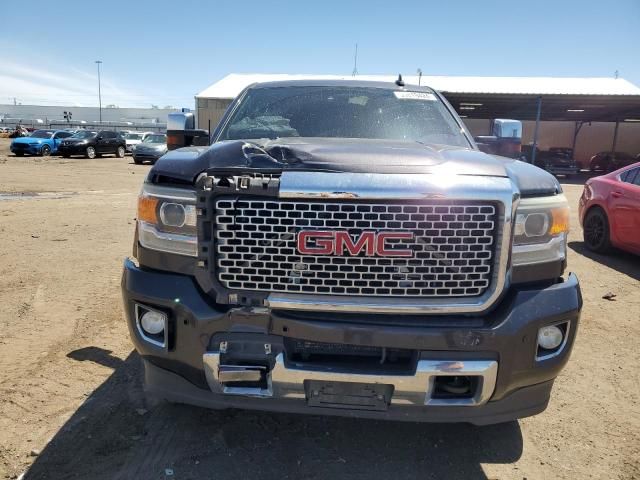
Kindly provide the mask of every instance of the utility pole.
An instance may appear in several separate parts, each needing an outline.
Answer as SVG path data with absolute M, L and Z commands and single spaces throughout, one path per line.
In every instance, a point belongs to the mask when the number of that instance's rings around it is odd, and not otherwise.
M 418 67 L 417 71 L 419 83 L 419 86 L 421 86 L 421 78 L 423 73 L 420 67 L 419 69 Z
M 101 85 L 100 70 L 100 66 L 103 62 L 100 60 L 96 60 L 95 63 L 97 64 L 98 70 L 98 84 L 99 104 L 99 118 L 100 124 L 102 121 L 102 116 L 101 112 L 102 108 L 101 103 Z
M 353 77 L 357 76 L 358 72 L 357 67 L 357 61 L 358 49 L 358 45 L 356 42 L 355 47 L 354 64 L 354 68 L 352 74 Z

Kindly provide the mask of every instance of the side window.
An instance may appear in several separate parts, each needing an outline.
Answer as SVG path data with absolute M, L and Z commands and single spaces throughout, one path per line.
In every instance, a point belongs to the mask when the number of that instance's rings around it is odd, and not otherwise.
M 625 182 L 626 183 L 639 185 L 640 183 L 640 168 L 636 168 L 625 171 L 620 177 L 621 181 Z
M 55 136 L 56 138 L 60 138 L 60 139 L 69 137 L 72 134 L 69 132 L 58 132 Z
M 110 131 L 106 131 L 102 132 L 103 139 L 112 139 L 116 137 L 115 132 Z
M 627 179 L 629 176 L 633 171 L 633 168 L 632 170 L 628 170 L 624 172 L 620 175 L 620 180 L 623 182 L 627 182 Z

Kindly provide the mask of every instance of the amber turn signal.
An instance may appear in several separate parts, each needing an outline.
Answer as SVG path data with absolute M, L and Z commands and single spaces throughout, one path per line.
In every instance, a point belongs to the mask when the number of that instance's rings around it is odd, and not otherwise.
M 158 224 L 157 209 L 159 201 L 156 197 L 143 196 L 138 197 L 138 220 L 153 224 Z
M 569 218 L 570 210 L 568 206 L 564 206 L 562 207 L 552 208 L 551 211 L 552 223 L 550 227 L 549 234 L 554 236 L 558 235 L 562 233 L 568 233 L 570 226 L 570 222 Z

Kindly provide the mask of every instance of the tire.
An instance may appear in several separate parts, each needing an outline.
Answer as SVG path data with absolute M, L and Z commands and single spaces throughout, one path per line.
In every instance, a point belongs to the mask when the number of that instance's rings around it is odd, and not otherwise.
M 85 157 L 90 159 L 94 159 L 97 157 L 97 153 L 96 152 L 95 147 L 90 146 L 86 148 L 85 153 Z
M 16 151 L 15 156 L 21 157 L 25 154 L 22 152 L 17 152 Z
M 41 149 L 40 154 L 42 156 L 50 156 L 51 154 L 51 149 L 48 145 L 44 145 Z
M 133 157 L 133 160 L 135 164 L 139 165 L 143 163 L 143 161 L 139 159 L 138 159 L 135 157 Z
M 123 158 L 125 157 L 126 151 L 124 147 L 120 146 L 116 149 L 116 153 L 115 154 L 117 158 Z
M 70 158 L 71 155 L 66 153 L 62 155 L 64 159 L 65 158 Z
M 584 242 L 589 249 L 597 253 L 606 253 L 611 249 L 610 236 L 610 231 L 608 219 L 606 214 L 600 207 L 593 207 L 586 214 L 583 224 L 583 236 Z

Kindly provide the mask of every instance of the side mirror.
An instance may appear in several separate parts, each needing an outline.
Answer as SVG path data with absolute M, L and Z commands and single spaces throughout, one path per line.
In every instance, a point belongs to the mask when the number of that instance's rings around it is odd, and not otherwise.
M 168 150 L 172 150 L 188 146 L 209 146 L 209 131 L 202 129 L 195 129 L 195 121 L 194 114 L 190 112 L 178 112 L 168 114 L 167 131 L 167 146 Z
M 522 122 L 518 120 L 510 119 L 494 119 L 492 122 L 491 134 L 496 137 L 500 138 L 521 139 L 522 137 Z
M 179 148 L 190 146 L 209 146 L 209 134 L 208 130 L 198 129 L 190 129 L 188 130 L 167 130 L 167 146 L 168 150 L 173 150 Z

